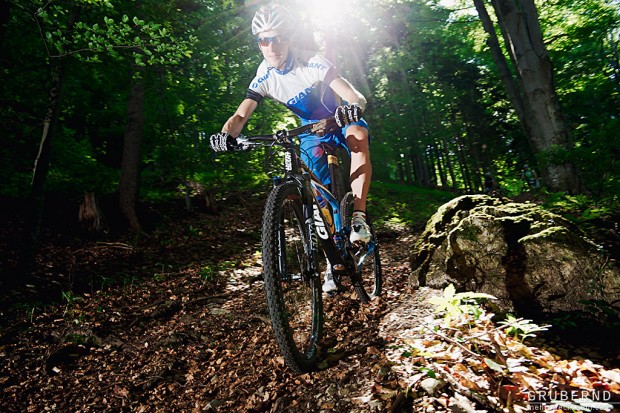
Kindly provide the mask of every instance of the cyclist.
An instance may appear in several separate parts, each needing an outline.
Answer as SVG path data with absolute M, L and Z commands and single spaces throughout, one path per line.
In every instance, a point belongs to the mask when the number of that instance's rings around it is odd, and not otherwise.
M 309 135 L 301 136 L 300 146 L 302 159 L 325 185 L 330 184 L 328 164 L 320 144 L 325 142 L 346 147 L 351 155 L 350 186 L 354 195 L 354 211 L 352 216 L 350 241 L 354 243 L 367 243 L 371 237 L 370 230 L 366 222 L 366 201 L 371 179 L 372 170 L 369 152 L 369 137 L 368 126 L 362 115 L 366 105 L 366 98 L 338 73 L 334 65 L 322 56 L 293 48 L 290 42 L 294 24 L 288 11 L 280 5 L 262 6 L 255 14 L 252 21 L 252 32 L 257 38 L 258 46 L 264 58 L 257 71 L 256 77 L 251 82 L 245 98 L 225 124 L 220 132 L 209 137 L 213 151 L 224 151 L 232 149 L 245 124 L 263 98 L 269 97 L 283 104 L 301 119 L 303 125 L 334 116 L 341 130 L 321 137 Z M 323 290 L 327 292 L 336 289 L 328 269 Z
M 488 195 L 492 195 L 498 190 L 498 186 L 494 177 L 492 173 L 488 171 L 487 171 L 484 176 L 484 181 L 483 185 L 484 193 Z
M 521 177 L 527 184 L 529 188 L 534 190 L 538 189 L 540 185 L 539 182 L 538 177 L 535 171 L 530 169 L 528 165 L 526 164 L 525 164 L 521 173 Z

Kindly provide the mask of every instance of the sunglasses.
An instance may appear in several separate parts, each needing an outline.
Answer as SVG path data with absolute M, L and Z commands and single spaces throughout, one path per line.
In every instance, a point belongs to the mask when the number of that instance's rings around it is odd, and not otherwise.
M 270 45 L 268 44 L 274 43 L 272 44 L 276 45 L 280 44 L 286 41 L 282 36 L 275 36 L 271 37 L 261 37 L 257 38 L 258 44 L 261 46 L 266 47 Z

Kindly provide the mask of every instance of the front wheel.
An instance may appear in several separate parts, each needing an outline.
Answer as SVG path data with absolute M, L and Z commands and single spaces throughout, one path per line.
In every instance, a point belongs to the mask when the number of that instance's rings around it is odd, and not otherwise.
M 370 228 L 372 237 L 370 241 L 365 245 L 360 247 L 353 247 L 354 257 L 358 264 L 358 272 L 352 276 L 352 282 L 359 299 L 364 303 L 370 302 L 371 298 L 379 296 L 382 290 L 382 271 L 379 250 L 379 245 L 370 219 L 367 215 L 367 222 Z M 354 210 L 353 202 L 354 198 L 352 192 L 348 192 L 343 198 L 340 205 L 343 216 L 344 225 L 350 225 L 350 220 Z
M 312 250 L 312 242 L 304 221 L 302 197 L 302 189 L 297 183 L 287 182 L 273 189 L 266 203 L 263 221 L 263 243 L 262 247 L 265 287 L 268 308 L 275 336 L 281 352 L 288 366 L 299 374 L 314 369 L 318 356 L 317 344 L 322 332 L 323 319 L 321 281 L 317 273 L 311 273 L 311 261 L 317 255 Z

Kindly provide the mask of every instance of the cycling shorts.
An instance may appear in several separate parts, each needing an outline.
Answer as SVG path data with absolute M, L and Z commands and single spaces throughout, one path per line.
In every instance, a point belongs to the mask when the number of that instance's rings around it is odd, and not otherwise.
M 345 139 L 348 127 L 352 125 L 356 125 L 369 129 L 367 122 L 363 118 L 361 120 L 345 127 L 338 131 L 327 134 L 323 137 L 319 137 L 315 135 L 308 134 L 300 135 L 300 142 L 301 158 L 304 163 L 310 167 L 312 171 L 325 186 L 331 184 L 327 157 L 320 145 L 324 142 L 336 147 L 341 146 L 348 152 L 346 153 L 350 155 Z M 303 121 L 303 124 L 312 123 Z M 367 138 L 370 140 L 370 133 Z

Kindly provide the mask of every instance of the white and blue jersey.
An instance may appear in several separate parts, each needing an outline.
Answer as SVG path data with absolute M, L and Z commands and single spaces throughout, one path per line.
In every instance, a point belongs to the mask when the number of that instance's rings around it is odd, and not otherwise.
M 256 76 L 250 84 L 246 97 L 259 103 L 264 97 L 269 97 L 283 104 L 300 118 L 303 125 L 333 116 L 336 109 L 342 102 L 337 95 L 328 85 L 339 76 L 333 64 L 320 55 L 314 55 L 297 50 L 290 50 L 284 68 L 280 70 L 269 66 L 264 59 L 259 67 Z M 339 132 L 331 133 L 321 137 L 310 135 L 301 136 L 300 146 L 302 159 L 313 171 L 323 183 L 327 185 L 331 183 L 327 163 L 320 143 L 328 143 L 345 147 L 346 128 Z M 361 120 L 358 124 L 367 128 L 366 122 Z
M 299 51 L 290 51 L 284 68 L 280 70 L 269 66 L 264 59 L 257 71 L 256 76 L 250 84 L 247 97 L 258 102 L 265 97 L 269 97 L 283 104 L 303 120 L 308 122 L 315 121 L 332 116 L 339 103 L 339 98 L 328 85 L 339 75 L 332 63 L 320 55 L 311 56 Z

